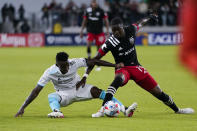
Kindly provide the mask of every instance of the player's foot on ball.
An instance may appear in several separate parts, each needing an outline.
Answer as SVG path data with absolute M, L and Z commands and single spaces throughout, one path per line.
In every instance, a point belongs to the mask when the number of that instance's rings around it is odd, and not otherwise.
M 194 109 L 190 108 L 184 108 L 182 109 L 178 109 L 180 110 L 174 113 L 181 114 L 193 114 L 195 112 Z
M 101 71 L 101 67 L 97 67 L 95 70 L 97 71 Z
M 58 111 L 55 111 L 48 114 L 49 119 L 50 118 L 64 118 L 64 116 L 62 112 Z
M 92 115 L 93 118 L 104 117 L 104 108 L 102 106 L 101 108 L 97 113 L 93 114 Z
M 128 117 L 132 117 L 133 114 L 137 107 L 137 103 L 135 101 L 133 104 L 126 109 L 124 115 Z

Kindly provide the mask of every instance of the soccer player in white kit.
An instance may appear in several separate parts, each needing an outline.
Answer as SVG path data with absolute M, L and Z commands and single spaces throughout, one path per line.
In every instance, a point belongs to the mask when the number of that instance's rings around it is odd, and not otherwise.
M 53 84 L 56 91 L 56 92 L 49 94 L 48 97 L 49 104 L 53 112 L 49 113 L 47 117 L 61 118 L 65 117 L 61 111 L 60 112 L 60 107 L 64 107 L 77 101 L 81 101 L 95 98 L 99 98 L 103 100 L 105 97 L 105 91 L 103 91 L 95 86 L 87 84 L 80 86 L 78 86 L 78 82 L 80 81 L 80 77 L 77 73 L 77 69 L 81 67 L 86 67 L 92 65 L 106 66 L 118 68 L 125 66 L 122 63 L 118 64 L 113 64 L 105 61 L 93 59 L 78 58 L 72 59 L 68 59 L 68 54 L 64 52 L 59 52 L 56 56 L 56 64 L 53 65 L 47 69 L 46 70 L 38 82 L 36 87 L 34 88 L 29 96 L 16 114 L 15 117 L 22 116 L 26 107 L 35 99 L 46 84 L 51 80 Z M 133 112 L 136 108 L 136 104 L 132 104 L 129 108 L 125 107 L 122 103 L 115 98 L 111 99 L 119 103 L 121 107 L 121 111 L 127 116 L 129 113 Z M 88 76 L 88 74 L 84 74 L 84 78 Z M 91 116 L 94 117 L 98 117 L 96 116 Z

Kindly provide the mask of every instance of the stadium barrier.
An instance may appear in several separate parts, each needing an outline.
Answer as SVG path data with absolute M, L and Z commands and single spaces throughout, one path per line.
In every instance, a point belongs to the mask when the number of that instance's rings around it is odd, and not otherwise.
M 86 45 L 86 36 L 81 39 L 78 33 L 72 33 L 74 34 L 69 33 L 71 34 L 46 34 L 45 37 L 45 45 L 48 46 L 64 46 L 71 45 L 75 46 L 82 45 Z
M 33 47 L 52 46 L 66 46 L 70 45 L 73 46 L 77 46 L 86 45 L 86 35 L 81 39 L 78 33 L 57 34 L 49 34 L 35 33 L 32 33 L 28 34 L 0 34 L 0 47 Z M 183 37 L 181 33 L 173 32 L 147 32 L 149 33 L 143 32 L 139 32 L 136 36 L 136 42 L 135 40 L 136 45 L 175 45 L 183 41 Z
M 143 32 L 141 32 L 136 35 L 136 42 L 135 40 L 136 45 L 175 45 L 181 42 L 183 38 L 181 33 L 171 32 L 170 33 L 168 32 L 158 33 L 152 32 L 147 33 Z M 82 45 L 86 45 L 86 35 L 82 40 L 77 32 L 73 34 L 64 34 L 59 35 L 49 34 L 45 35 L 45 45 L 48 46 L 64 46 L 71 45 L 75 46 Z
M 44 40 L 45 35 L 41 33 L 31 33 L 29 34 L 0 34 L 0 47 L 40 47 L 45 45 L 45 38 Z
M 183 35 L 181 33 L 175 32 L 164 32 L 160 33 L 160 32 L 158 33 L 154 32 L 144 33 L 146 32 L 141 32 L 136 35 L 136 42 L 135 40 L 136 45 L 176 45 L 182 42 L 183 40 Z

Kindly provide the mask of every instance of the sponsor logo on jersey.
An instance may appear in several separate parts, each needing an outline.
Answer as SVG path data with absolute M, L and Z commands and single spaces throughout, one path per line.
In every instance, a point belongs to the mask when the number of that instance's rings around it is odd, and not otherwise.
M 122 53 L 119 53 L 119 56 L 125 55 L 125 56 L 130 54 L 131 52 L 135 50 L 135 48 L 134 47 Z
M 124 53 L 119 53 L 119 57 L 120 56 L 124 55 Z
M 71 66 L 75 64 L 77 62 L 73 61 L 70 61 L 72 62 L 69 62 L 70 67 Z
M 96 17 L 89 17 L 90 20 L 94 21 L 98 21 L 100 19 Z
M 100 12 L 96 12 L 96 16 L 100 16 Z
M 66 79 L 68 78 L 65 77 L 58 77 L 58 84 L 65 84 L 70 82 L 73 81 L 73 78 Z
M 124 55 L 128 55 L 129 54 L 136 49 L 134 47 L 130 49 L 124 53 Z

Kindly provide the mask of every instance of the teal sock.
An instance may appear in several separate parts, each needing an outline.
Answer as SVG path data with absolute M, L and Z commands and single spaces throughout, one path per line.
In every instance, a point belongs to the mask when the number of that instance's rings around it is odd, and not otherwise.
M 104 100 L 106 94 L 107 93 L 103 90 L 100 95 L 99 98 L 103 100 Z M 123 104 L 121 102 L 114 97 L 112 97 L 112 99 L 115 103 L 116 101 L 121 107 Z
M 55 110 L 60 111 L 60 103 L 59 103 L 61 99 L 59 95 L 56 93 L 52 93 L 48 95 L 48 98 L 49 104 L 53 112 Z

